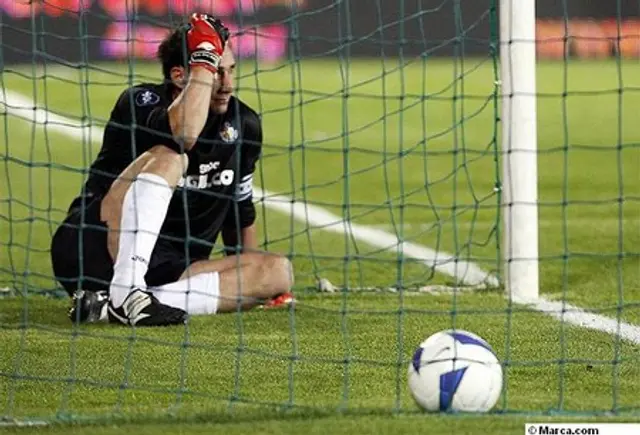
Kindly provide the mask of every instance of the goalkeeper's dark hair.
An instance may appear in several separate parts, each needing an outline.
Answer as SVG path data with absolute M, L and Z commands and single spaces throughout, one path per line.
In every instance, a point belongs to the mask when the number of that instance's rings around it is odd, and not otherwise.
M 188 29 L 188 25 L 181 25 L 164 38 L 160 44 L 157 51 L 157 59 L 161 62 L 163 75 L 165 79 L 170 81 L 171 77 L 170 74 L 173 67 L 181 66 L 187 69 L 187 48 L 186 33 Z

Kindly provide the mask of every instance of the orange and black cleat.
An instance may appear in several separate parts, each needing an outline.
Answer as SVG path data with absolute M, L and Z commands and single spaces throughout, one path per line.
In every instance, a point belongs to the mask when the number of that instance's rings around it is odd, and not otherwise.
M 262 305 L 262 308 L 267 309 L 286 307 L 294 303 L 295 301 L 293 293 L 289 292 L 285 292 L 278 295 L 270 299 Z

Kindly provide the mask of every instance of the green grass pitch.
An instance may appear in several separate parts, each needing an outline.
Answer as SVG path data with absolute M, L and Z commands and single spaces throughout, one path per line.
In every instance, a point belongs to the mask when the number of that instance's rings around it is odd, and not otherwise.
M 542 413 L 588 416 L 615 411 L 631 419 L 639 417 L 640 347 L 603 333 L 568 326 L 534 310 L 510 305 L 499 290 L 460 294 L 351 293 L 319 294 L 310 289 L 320 277 L 347 288 L 414 286 L 451 282 L 451 277 L 434 272 L 420 263 L 347 236 L 308 225 L 258 203 L 262 247 L 292 256 L 300 301 L 294 309 L 194 318 L 187 328 L 133 330 L 106 325 L 72 328 L 66 318 L 66 300 L 37 296 L 39 291 L 55 289 L 47 254 L 51 233 L 84 180 L 84 170 L 96 155 L 99 139 L 79 141 L 58 131 L 31 124 L 3 111 L 0 126 L 3 158 L 0 183 L 0 286 L 33 294 L 0 299 L 0 414 L 11 418 L 107 422 L 94 433 L 163 433 L 182 420 L 184 432 L 389 432 L 472 433 L 480 425 L 494 433 L 514 433 Z M 312 61 L 274 66 L 239 64 L 238 94 L 264 116 L 265 146 L 258 178 L 260 187 L 321 206 L 339 216 L 392 233 L 429 248 L 455 253 L 498 274 L 499 232 L 496 150 L 500 124 L 496 124 L 495 73 L 491 59 L 431 60 L 399 66 L 398 60 L 372 59 L 342 65 L 329 61 Z M 542 295 L 635 324 L 640 324 L 640 130 L 640 64 L 636 61 L 574 61 L 538 65 L 538 110 L 541 284 Z M 505 363 L 506 388 L 494 414 L 480 417 L 426 416 L 417 411 L 405 386 L 406 367 L 414 347 L 427 335 L 452 326 L 469 329 L 489 340 Z M 58 67 L 45 71 L 7 66 L 1 76 L 3 88 L 31 97 L 58 115 L 104 124 L 116 97 L 129 82 L 157 81 L 160 69 L 156 65 L 107 63 L 80 70 Z M 69 433 L 70 427 L 52 428 L 44 433 Z

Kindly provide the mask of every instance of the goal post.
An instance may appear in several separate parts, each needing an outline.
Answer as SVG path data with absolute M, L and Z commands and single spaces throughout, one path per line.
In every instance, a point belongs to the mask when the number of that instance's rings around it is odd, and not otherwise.
M 539 294 L 538 209 L 537 134 L 536 49 L 536 0 L 499 0 L 500 78 L 502 135 L 501 140 L 502 170 L 502 181 L 501 185 L 503 216 L 502 234 L 503 276 L 506 292 L 511 298 L 521 300 L 534 300 Z

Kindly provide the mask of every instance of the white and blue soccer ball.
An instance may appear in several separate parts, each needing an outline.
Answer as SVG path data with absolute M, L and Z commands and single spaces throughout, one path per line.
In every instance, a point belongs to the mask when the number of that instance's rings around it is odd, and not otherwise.
M 408 383 L 411 394 L 418 405 L 426 411 L 487 412 L 494 407 L 501 394 L 503 379 L 502 367 L 494 351 L 485 340 L 473 333 L 461 330 L 447 330 L 435 333 L 422 342 L 415 352 L 408 368 Z

